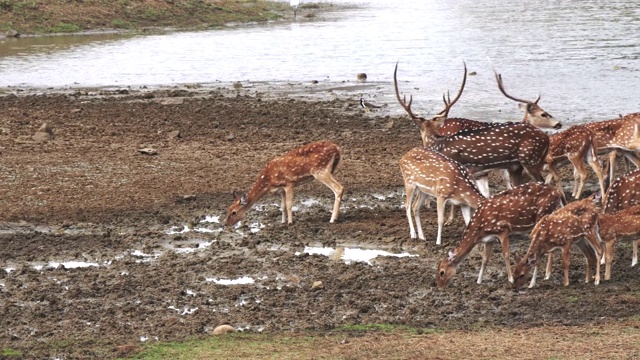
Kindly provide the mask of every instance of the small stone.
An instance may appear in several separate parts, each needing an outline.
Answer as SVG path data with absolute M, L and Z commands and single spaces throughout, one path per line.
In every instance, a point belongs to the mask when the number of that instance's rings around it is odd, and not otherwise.
M 53 140 L 54 138 L 53 130 L 51 128 L 47 123 L 43 123 L 36 133 L 32 138 L 37 142 L 45 142 Z
M 145 155 L 157 155 L 157 150 L 156 150 L 152 148 L 141 148 L 143 149 L 138 149 L 138 152 Z
M 237 331 L 233 327 L 229 325 L 224 324 L 226 325 L 221 325 L 216 327 L 213 331 L 212 334 L 215 335 L 219 335 L 229 333 L 233 333 Z
M 234 140 L 235 139 L 235 135 L 234 134 L 230 134 L 226 136 L 225 139 L 225 140 L 230 141 Z
M 173 140 L 180 139 L 182 136 L 180 130 L 175 130 L 168 133 L 168 139 Z
M 366 81 L 367 79 L 367 74 L 365 73 L 358 73 L 357 76 L 357 80 L 360 81 Z
M 243 87 L 242 83 L 238 81 L 238 82 L 233 83 L 233 88 L 235 89 L 239 89 L 243 88 Z
M 163 105 L 180 105 L 184 103 L 184 98 L 178 97 L 173 97 L 171 98 L 164 98 L 159 100 L 159 103 Z
M 312 290 L 317 290 L 325 288 L 322 281 L 314 281 L 311 287 Z
M 16 38 L 20 37 L 21 34 L 18 31 L 14 30 L 10 30 L 5 33 L 6 37 L 12 37 Z
M 183 200 L 188 201 L 194 200 L 196 199 L 196 195 L 194 194 L 191 194 L 187 195 L 183 195 Z

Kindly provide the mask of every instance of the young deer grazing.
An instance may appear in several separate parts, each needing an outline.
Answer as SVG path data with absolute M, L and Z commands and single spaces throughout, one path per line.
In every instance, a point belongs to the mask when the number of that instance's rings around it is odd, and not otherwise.
M 620 211 L 640 204 L 640 174 L 640 169 L 638 169 L 618 178 L 612 182 L 603 199 L 603 214 L 614 215 L 620 212 Z M 633 251 L 632 266 L 636 265 L 638 261 L 638 239 L 633 239 Z
M 342 194 L 344 189 L 342 185 L 336 181 L 332 175 L 340 160 L 340 148 L 336 144 L 326 141 L 320 141 L 300 147 L 270 161 L 252 186 L 248 193 L 237 194 L 233 193 L 234 202 L 229 208 L 225 226 L 232 226 L 244 218 L 246 212 L 260 199 L 267 194 L 272 192 L 281 191 L 282 197 L 282 222 L 292 223 L 293 188 L 297 185 L 315 178 L 330 188 L 336 194 L 330 223 L 335 222 L 338 216 Z
M 447 286 L 455 274 L 459 265 L 477 244 L 484 242 L 485 246 L 482 258 L 482 263 L 477 282 L 480 284 L 496 237 L 500 242 L 509 280 L 513 283 L 513 276 L 511 270 L 509 237 L 510 233 L 520 233 L 529 231 L 544 216 L 552 212 L 566 203 L 563 194 L 552 186 L 538 183 L 527 183 L 494 195 L 482 201 L 474 213 L 459 245 L 454 249 L 449 250 L 447 257 L 442 260 L 439 266 L 437 276 L 437 284 L 440 289 Z
M 572 195 L 575 199 L 579 199 L 582 193 L 587 174 L 584 164 L 586 161 L 596 174 L 599 183 L 601 194 L 605 194 L 603 171 L 597 157 L 597 144 L 595 134 L 587 128 L 580 126 L 574 126 L 564 131 L 550 135 L 550 146 L 546 157 L 545 162 L 549 171 L 546 181 L 548 183 L 555 179 L 559 189 L 562 189 L 562 180 L 556 168 L 568 160 L 574 166 L 574 186 L 572 191 Z
M 493 169 L 510 169 L 523 167 L 535 181 L 543 182 L 541 172 L 549 144 L 549 138 L 545 133 L 530 124 L 516 123 L 507 123 L 475 130 L 465 131 L 452 136 L 440 136 L 437 132 L 438 127 L 444 123 L 445 117 L 453 102 L 447 102 L 445 109 L 429 120 L 415 114 L 411 111 L 412 97 L 407 101 L 400 97 L 397 82 L 397 63 L 394 73 L 394 84 L 396 96 L 400 104 L 419 128 L 423 142 L 424 147 L 437 151 L 469 168 L 470 172 L 475 175 L 483 174 Z
M 590 282 L 592 278 L 591 269 L 595 264 L 596 268 L 595 285 L 599 284 L 600 278 L 600 259 L 602 255 L 602 250 L 598 233 L 598 210 L 595 206 L 591 197 L 580 201 L 574 202 L 543 217 L 536 225 L 530 234 L 531 242 L 526 254 L 523 259 L 516 253 L 514 257 L 516 264 L 514 271 L 514 288 L 518 289 L 523 286 L 532 266 L 534 270 L 529 288 L 535 286 L 538 262 L 544 253 L 549 253 L 546 279 L 549 276 L 552 262 L 551 251 L 560 248 L 562 252 L 562 261 L 564 272 L 564 285 L 569 286 L 569 260 L 571 245 L 576 244 L 587 260 L 585 282 Z
M 414 148 L 405 154 L 400 161 L 400 166 L 404 181 L 406 193 L 405 207 L 410 229 L 410 235 L 412 239 L 417 238 L 411 215 L 413 209 L 416 225 L 418 229 L 418 236 L 421 240 L 425 239 L 420 219 L 420 208 L 426 195 L 435 197 L 437 202 L 437 208 L 438 228 L 436 244 L 441 245 L 442 228 L 444 221 L 444 212 L 446 203 L 450 202 L 456 205 L 462 205 L 462 211 L 467 225 L 471 215 L 471 208 L 475 209 L 484 198 L 475 184 L 473 178 L 465 167 L 441 154 L 424 148 Z

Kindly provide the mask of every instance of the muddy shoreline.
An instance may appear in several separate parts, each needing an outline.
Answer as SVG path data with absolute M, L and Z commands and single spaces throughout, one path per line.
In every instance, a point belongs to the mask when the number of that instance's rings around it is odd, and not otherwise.
M 181 86 L 162 89 L 5 89 L 0 101 L 0 315 L 0 345 L 21 351 L 26 357 L 103 358 L 119 357 L 118 346 L 207 336 L 215 326 L 226 323 L 245 331 L 277 332 L 330 331 L 345 324 L 387 323 L 437 329 L 519 328 L 552 325 L 612 324 L 635 318 L 640 307 L 638 268 L 630 268 L 631 252 L 627 243 L 617 247 L 612 280 L 598 286 L 582 283 L 584 260 L 576 254 L 572 259 L 570 287 L 563 288 L 559 259 L 552 277 L 533 288 L 514 293 L 509 286 L 497 249 L 481 286 L 475 283 L 481 257 L 476 251 L 463 262 L 451 286 L 445 292 L 435 289 L 435 268 L 448 248 L 460 241 L 463 224 L 460 216 L 444 229 L 443 246 L 435 246 L 435 209 L 424 210 L 426 242 L 410 240 L 403 204 L 403 187 L 398 162 L 403 153 L 420 144 L 419 132 L 407 118 L 390 115 L 393 109 L 385 108 L 366 113 L 358 106 L 358 94 L 320 91 L 315 99 L 247 84 L 240 87 L 226 85 L 207 87 Z M 333 193 L 317 182 L 296 188 L 293 226 L 280 224 L 279 198 L 267 197 L 236 230 L 224 230 L 221 223 L 231 202 L 231 191 L 247 189 L 269 159 L 297 146 L 324 138 L 340 144 L 344 156 L 335 176 L 346 188 L 339 223 L 329 224 Z M 402 257 L 382 256 L 363 263 L 308 252 L 319 248 L 372 249 L 415 255 Z M 53 129 L 54 139 L 37 143 L 32 137 L 44 121 Z M 514 249 L 525 251 L 529 239 L 515 236 Z M 565 169 L 565 190 L 569 194 L 570 169 Z M 586 191 L 595 189 L 595 180 L 590 173 Z M 154 148 L 157 155 L 139 153 L 141 148 Z

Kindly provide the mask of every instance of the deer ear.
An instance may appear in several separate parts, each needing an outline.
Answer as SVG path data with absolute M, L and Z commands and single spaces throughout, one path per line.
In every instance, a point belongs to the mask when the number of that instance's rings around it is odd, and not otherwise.
M 522 258 L 518 251 L 515 251 L 513 255 L 515 263 L 519 263 L 522 259 Z
M 456 256 L 456 254 L 455 249 L 451 248 L 448 252 L 448 261 L 452 263 Z
M 531 253 L 527 259 L 527 265 L 532 266 L 535 262 L 537 258 L 537 257 L 536 253 Z

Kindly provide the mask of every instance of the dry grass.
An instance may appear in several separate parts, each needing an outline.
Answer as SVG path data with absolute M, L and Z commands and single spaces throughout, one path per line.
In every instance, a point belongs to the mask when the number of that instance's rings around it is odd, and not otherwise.
M 335 332 L 329 335 L 237 334 L 178 344 L 167 344 L 151 347 L 136 356 L 137 359 L 208 359 L 212 358 L 241 359 L 505 359 L 513 358 L 524 359 L 631 359 L 640 357 L 640 320 L 621 323 L 575 327 L 543 327 L 524 329 L 481 329 L 473 331 L 445 331 L 419 334 L 415 332 L 403 330 L 356 332 Z

